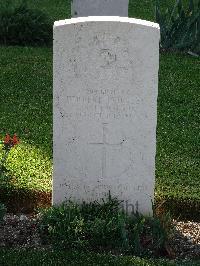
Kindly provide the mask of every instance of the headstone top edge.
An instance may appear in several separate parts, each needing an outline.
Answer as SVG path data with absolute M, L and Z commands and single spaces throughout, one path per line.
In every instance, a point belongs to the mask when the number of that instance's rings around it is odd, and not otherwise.
M 54 28 L 61 26 L 65 26 L 66 25 L 82 23 L 87 22 L 115 22 L 130 23 L 132 24 L 145 26 L 153 28 L 160 30 L 160 27 L 158 23 L 153 22 L 140 19 L 130 18 L 126 17 L 114 16 L 90 16 L 86 17 L 81 17 L 68 19 L 56 21 L 54 23 Z

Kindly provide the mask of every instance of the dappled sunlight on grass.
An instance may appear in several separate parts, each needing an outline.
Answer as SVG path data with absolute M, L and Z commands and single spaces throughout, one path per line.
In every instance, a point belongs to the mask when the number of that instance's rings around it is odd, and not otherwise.
M 199 86 L 199 59 L 186 55 L 168 53 L 161 55 L 160 62 L 159 85 L 158 110 L 157 145 L 156 170 L 156 191 L 159 196 L 165 196 L 180 199 L 200 200 L 200 193 L 199 150 L 199 143 L 200 139 L 199 128 L 200 99 L 198 90 Z
M 35 146 L 21 141 L 20 145 L 12 150 L 9 155 L 6 166 L 7 169 L 11 178 L 10 182 L 16 187 L 20 188 L 24 188 L 37 190 L 44 191 L 51 191 L 52 167 L 52 159 L 46 154 L 42 150 Z

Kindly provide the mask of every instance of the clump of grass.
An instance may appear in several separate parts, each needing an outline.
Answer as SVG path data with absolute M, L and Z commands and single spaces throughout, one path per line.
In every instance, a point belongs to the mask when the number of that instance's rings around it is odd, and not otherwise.
M 120 203 L 116 198 L 109 198 L 101 203 L 96 202 L 79 204 L 68 201 L 59 206 L 55 206 L 42 211 L 40 223 L 40 231 L 43 241 L 48 243 L 52 243 L 54 247 L 61 249 L 70 249 L 77 248 L 81 250 L 86 250 L 86 249 L 98 251 L 113 251 L 117 253 L 132 254 L 141 256 L 144 255 L 159 255 L 165 248 L 166 243 L 168 239 L 169 227 L 168 227 L 170 219 L 166 215 L 166 219 L 162 220 L 155 216 L 153 217 L 146 217 L 138 213 L 131 215 L 126 214 L 122 209 Z

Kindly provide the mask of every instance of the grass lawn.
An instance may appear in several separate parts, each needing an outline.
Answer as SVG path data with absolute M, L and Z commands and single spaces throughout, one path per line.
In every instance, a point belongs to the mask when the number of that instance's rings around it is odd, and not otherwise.
M 51 189 L 52 155 L 52 53 L 50 49 L 16 48 L 13 47 L 5 48 L 0 47 L 0 68 L 1 74 L 0 78 L 2 102 L 0 106 L 0 135 L 5 135 L 6 131 L 12 134 L 17 133 L 21 140 L 21 144 L 17 147 L 13 151 L 8 159 L 8 168 L 11 174 L 18 178 L 13 180 L 14 186 L 47 191 Z
M 179 207 L 189 214 L 192 211 L 188 209 L 192 204 L 195 212 L 195 203 L 196 205 L 196 210 L 199 210 L 200 196 L 200 149 L 199 145 L 200 141 L 200 104 L 199 89 L 200 79 L 199 75 L 200 69 L 200 60 L 186 55 L 165 54 L 161 55 L 160 62 L 158 109 L 157 146 L 156 169 L 156 193 L 157 197 L 170 199 L 170 205 L 178 210 Z
M 174 195 L 179 191 L 179 195 L 188 197 L 199 198 L 200 194 L 198 186 L 200 179 L 199 167 L 200 151 L 199 145 L 200 139 L 200 134 L 199 129 L 200 119 L 199 115 L 200 111 L 199 82 L 200 82 L 199 72 L 200 68 L 200 60 L 187 55 L 163 54 L 160 59 L 159 87 L 158 108 L 157 151 L 157 178 L 161 181 L 160 188 L 162 187 L 161 182 L 165 186 L 165 190 L 170 183 L 170 187 L 177 188 Z M 191 189 L 192 195 L 187 189 Z
M 11 186 L 17 188 L 26 188 L 31 190 L 51 192 L 52 162 L 52 49 L 46 48 L 0 47 L 0 93 L 1 97 L 0 114 L 0 136 L 8 132 L 12 134 L 17 133 L 21 140 L 21 144 L 13 150 L 8 159 L 8 168 L 12 177 L 10 181 Z M 160 60 L 158 112 L 156 175 L 156 199 L 172 199 L 177 204 L 184 202 L 200 203 L 200 178 L 199 167 L 200 149 L 199 118 L 200 108 L 199 85 L 200 60 L 189 55 L 169 54 L 161 54 Z M 29 0 L 30 6 L 39 8 L 47 12 L 55 20 L 66 18 L 70 16 L 70 1 L 52 0 Z M 131 16 L 149 19 L 153 19 L 153 7 L 150 0 L 135 1 L 131 0 L 129 12 Z
M 31 265 L 29 266 L 40 265 L 46 266 L 53 265 L 66 265 L 70 266 L 74 265 L 75 266 L 79 265 L 83 266 L 83 265 L 87 266 L 92 265 L 100 265 L 104 266 L 108 265 L 110 266 L 121 265 L 128 266 L 126 265 L 145 266 L 196 266 L 200 265 L 200 261 L 180 262 L 176 261 L 176 262 L 165 260 L 156 260 L 142 259 L 135 257 L 106 255 L 93 253 L 73 252 L 64 252 L 56 251 L 58 252 L 44 251 L 30 251 L 20 250 L 22 251 L 6 250 L 0 249 L 0 265 L 9 266 L 20 265 L 26 266 Z

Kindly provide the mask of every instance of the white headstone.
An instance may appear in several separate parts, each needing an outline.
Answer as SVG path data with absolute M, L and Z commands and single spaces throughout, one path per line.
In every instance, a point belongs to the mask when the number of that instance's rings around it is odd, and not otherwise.
M 71 9 L 72 17 L 77 17 L 96 16 L 115 16 L 128 17 L 128 8 L 129 0 L 73 0 L 72 2 Z
M 155 23 L 134 19 L 115 17 L 88 17 L 55 22 L 54 27 L 54 108 L 53 112 L 54 120 L 54 165 L 53 188 L 53 204 L 58 204 L 67 199 L 89 202 L 95 200 L 99 200 L 108 196 L 109 190 L 112 196 L 124 201 L 124 208 L 131 212 L 137 210 L 143 214 L 152 214 L 152 201 L 154 197 L 155 167 L 156 139 L 157 104 L 159 53 L 159 26 Z

